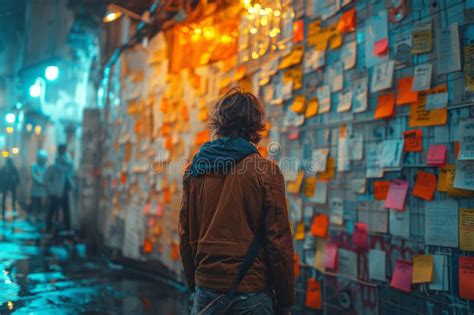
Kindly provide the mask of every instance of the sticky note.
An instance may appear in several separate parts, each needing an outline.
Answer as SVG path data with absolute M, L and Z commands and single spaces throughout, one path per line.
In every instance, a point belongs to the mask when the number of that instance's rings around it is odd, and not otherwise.
M 287 191 L 290 193 L 298 194 L 300 191 L 304 177 L 304 171 L 299 171 L 295 180 L 288 183 L 287 187 Z
M 313 196 L 308 201 L 320 204 L 325 204 L 327 200 L 328 182 L 327 180 L 317 180 L 315 186 L 315 192 Z
M 429 148 L 427 158 L 427 165 L 434 166 L 444 166 L 446 163 L 447 153 L 447 149 L 446 145 L 431 145 Z
M 405 180 L 399 179 L 393 179 L 390 184 L 388 193 L 384 203 L 384 207 L 399 210 L 404 210 L 405 200 L 408 192 L 409 182 Z
M 374 117 L 375 118 L 379 119 L 392 117 L 394 113 L 395 98 L 395 94 L 393 93 L 389 93 L 387 94 L 379 95 L 378 100 L 377 107 L 375 112 Z
M 367 249 L 368 247 L 368 227 L 366 223 L 362 222 L 356 222 L 354 226 L 353 238 L 353 242 L 356 248 L 361 249 Z
M 150 214 L 151 212 L 152 204 L 150 202 L 146 202 L 148 203 L 145 203 L 143 210 L 144 214 Z
M 328 180 L 334 178 L 335 174 L 335 159 L 332 157 L 328 157 L 327 160 L 326 170 L 317 174 L 317 178 L 321 180 Z
M 384 38 L 379 40 L 374 43 L 374 47 L 373 54 L 376 56 L 382 56 L 387 54 L 388 52 L 389 43 L 388 38 Z
M 309 278 L 307 281 L 306 293 L 305 306 L 309 308 L 317 309 L 321 309 L 321 286 L 320 282 L 313 278 Z
M 412 90 L 413 77 L 405 77 L 407 78 L 403 78 L 399 79 L 398 84 L 398 88 L 396 104 L 398 105 L 402 105 L 414 103 L 418 101 L 418 91 L 416 91 Z
M 474 118 L 466 119 L 460 121 L 459 127 L 459 133 L 460 141 L 458 157 L 456 157 L 460 160 L 474 160 Z
M 412 278 L 413 267 L 411 262 L 399 259 L 396 259 L 395 266 L 390 285 L 393 288 L 398 289 L 404 292 L 409 293 L 411 292 Z
M 325 247 L 326 241 L 325 241 L 321 239 L 317 239 L 316 242 L 316 249 L 313 266 L 318 270 L 322 272 L 326 271 L 325 270 L 324 266 L 325 252 Z
M 429 110 L 446 108 L 448 103 L 448 95 L 450 95 L 447 92 L 443 93 L 438 93 L 430 94 L 427 96 L 426 103 L 426 110 L 430 111 Z
M 304 240 L 305 238 L 305 226 L 304 222 L 299 222 L 296 227 L 295 234 L 294 238 L 296 239 L 294 240 Z
M 305 111 L 305 104 L 306 106 L 305 100 L 305 96 L 303 95 L 296 95 L 294 98 L 292 105 L 290 107 L 291 110 L 296 113 L 304 113 Z
M 324 266 L 326 269 L 337 270 L 337 264 L 338 248 L 336 244 L 332 243 L 328 243 L 325 245 L 324 258 Z
M 386 255 L 385 251 L 377 249 L 370 249 L 368 255 L 369 278 L 371 279 L 382 281 L 386 281 Z
M 356 22 L 356 11 L 354 7 L 353 9 L 349 10 L 342 14 L 342 15 L 337 25 L 337 30 L 342 33 L 355 31 L 356 27 L 355 28 Z
M 374 184 L 374 196 L 375 200 L 385 200 L 387 196 L 390 184 L 390 181 L 375 181 Z
M 318 102 L 317 98 L 314 98 L 309 100 L 306 109 L 305 114 L 305 118 L 309 118 L 317 115 L 318 111 Z
M 148 254 L 152 252 L 153 250 L 153 243 L 150 239 L 146 238 L 143 243 L 143 252 L 146 254 Z
M 459 215 L 459 236 L 460 248 L 463 250 L 474 251 L 474 209 L 462 208 L 461 207 Z
M 433 290 L 447 291 L 449 289 L 448 280 L 448 269 L 447 256 L 442 254 L 433 255 L 434 275 L 432 283 L 430 283 L 429 288 Z
M 405 209 L 404 211 L 389 210 L 389 226 L 390 234 L 404 238 L 410 238 L 410 216 L 409 209 Z
M 325 214 L 316 214 L 313 219 L 313 222 L 311 226 L 311 235 L 317 237 L 325 238 L 327 235 L 329 224 L 329 217 Z
M 356 279 L 358 271 L 357 268 L 357 262 L 358 256 L 356 251 L 339 248 L 337 258 L 337 273 L 350 278 Z
M 303 41 L 304 37 L 304 21 L 305 20 L 301 19 L 294 22 L 293 23 L 293 42 L 296 43 Z
M 437 190 L 440 192 L 447 192 L 448 190 L 448 175 L 447 168 L 441 168 L 439 172 L 438 179 Z
M 436 177 L 433 173 L 425 172 L 419 169 L 416 179 L 415 185 L 412 194 L 415 196 L 425 200 L 432 200 L 434 193 L 436 189 Z
M 460 256 L 459 259 L 459 293 L 460 297 L 466 299 L 470 300 L 474 300 L 474 257 Z
M 313 177 L 308 177 L 304 179 L 304 194 L 306 197 L 310 197 L 313 196 L 316 185 L 316 177 L 312 176 Z
M 433 279 L 433 255 L 418 255 L 413 257 L 413 264 L 412 283 L 422 283 L 431 282 Z
M 447 92 L 447 86 L 443 85 L 431 89 L 426 91 L 419 91 L 418 101 L 411 105 L 409 117 L 409 127 L 422 127 L 440 125 L 445 125 L 447 121 L 447 108 L 428 110 L 426 108 L 427 95 L 435 93 L 442 93 Z
M 299 260 L 300 262 L 299 256 L 295 251 L 294 256 L 294 260 L 293 258 L 294 266 L 294 273 L 295 277 L 299 277 L 300 275 L 300 267 Z
M 418 130 L 409 130 L 404 132 L 404 151 L 407 152 L 419 152 L 423 150 L 423 145 L 422 147 L 423 142 L 422 137 L 423 137 L 423 133 L 421 129 L 416 129 Z

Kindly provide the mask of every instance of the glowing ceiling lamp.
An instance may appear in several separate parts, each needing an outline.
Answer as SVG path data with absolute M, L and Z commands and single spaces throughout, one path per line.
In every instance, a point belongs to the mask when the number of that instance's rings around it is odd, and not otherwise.
M 107 12 L 105 16 L 103 17 L 103 21 L 104 23 L 108 23 L 112 22 L 116 20 L 122 16 L 122 13 L 118 11 L 110 11 L 112 12 Z
M 42 127 L 40 125 L 36 125 L 34 128 L 34 133 L 37 135 L 41 134 L 42 130 Z
M 136 20 L 142 21 L 146 23 L 150 23 L 149 18 L 146 14 L 147 12 L 145 13 L 143 17 L 123 7 L 119 6 L 115 4 L 109 4 L 107 8 L 106 14 L 104 15 L 103 20 L 104 23 L 109 23 L 114 21 L 118 19 L 123 15 L 125 15 Z
M 9 156 L 9 152 L 5 150 L 3 150 L 2 153 L 2 157 L 6 158 L 7 157 Z
M 12 153 L 14 154 L 18 154 L 19 152 L 19 148 L 15 147 L 14 146 L 11 150 Z
M 7 133 L 9 134 L 13 133 L 14 130 L 13 127 L 9 127 L 11 126 L 5 128 Z
M 30 86 L 29 91 L 29 93 L 31 97 L 36 98 L 40 96 L 42 91 L 41 85 L 39 83 L 35 82 L 34 84 Z
M 5 119 L 6 122 L 10 124 L 14 123 L 16 118 L 15 114 L 11 113 L 7 113 L 9 114 L 6 114 Z
M 52 81 L 56 80 L 58 78 L 59 72 L 59 68 L 56 66 L 47 66 L 45 70 L 45 76 L 47 80 Z

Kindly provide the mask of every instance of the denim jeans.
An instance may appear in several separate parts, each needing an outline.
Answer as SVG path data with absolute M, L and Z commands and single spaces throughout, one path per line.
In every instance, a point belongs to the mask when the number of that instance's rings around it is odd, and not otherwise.
M 227 313 L 230 315 L 269 315 L 274 314 L 273 307 L 273 300 L 270 292 L 262 292 L 236 293 L 234 298 L 236 301 Z M 218 296 L 222 294 L 211 290 L 197 287 L 195 293 L 193 306 L 191 314 L 195 315 L 210 303 Z

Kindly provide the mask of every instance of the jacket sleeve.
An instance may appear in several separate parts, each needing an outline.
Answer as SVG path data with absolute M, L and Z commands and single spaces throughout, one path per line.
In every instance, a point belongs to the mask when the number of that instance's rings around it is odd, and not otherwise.
M 194 257 L 191 245 L 190 246 L 189 227 L 189 184 L 188 179 L 185 174 L 183 178 L 183 192 L 180 211 L 179 220 L 180 254 L 188 286 L 191 291 L 194 291 L 195 285 L 195 279 L 194 275 L 195 271 L 194 261 Z
M 271 169 L 271 174 L 268 181 L 264 183 L 265 187 L 266 240 L 265 245 L 273 286 L 277 298 L 278 308 L 281 310 L 291 307 L 295 302 L 294 266 L 293 262 L 294 256 L 293 241 L 289 221 L 288 212 L 286 204 L 284 179 L 276 163 Z

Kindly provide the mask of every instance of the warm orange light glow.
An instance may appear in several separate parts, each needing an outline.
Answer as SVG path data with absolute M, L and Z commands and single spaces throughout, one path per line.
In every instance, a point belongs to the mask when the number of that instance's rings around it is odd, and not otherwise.
M 9 127 L 11 126 L 7 127 L 6 128 L 6 132 L 10 134 L 13 133 L 14 130 L 13 127 Z
M 122 13 L 117 11 L 107 13 L 103 18 L 103 22 L 105 23 L 109 23 L 112 22 L 116 20 L 122 16 Z

